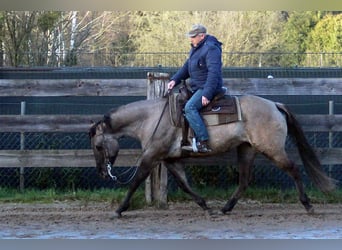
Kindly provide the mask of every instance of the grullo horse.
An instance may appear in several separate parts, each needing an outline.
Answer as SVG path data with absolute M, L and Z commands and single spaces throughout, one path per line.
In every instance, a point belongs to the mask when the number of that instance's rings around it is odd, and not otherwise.
M 312 182 L 324 193 L 332 191 L 335 187 L 335 181 L 327 176 L 322 169 L 320 162 L 305 137 L 302 129 L 295 117 L 285 105 L 252 95 L 239 96 L 242 117 L 241 121 L 215 126 L 209 126 L 208 130 L 210 138 L 209 142 L 212 152 L 206 155 L 195 153 L 189 155 L 193 157 L 204 157 L 210 155 L 225 153 L 233 148 L 237 148 L 237 154 L 239 174 L 239 185 L 225 205 L 221 210 L 224 214 L 232 210 L 248 186 L 255 156 L 259 153 L 264 155 L 278 167 L 287 173 L 293 180 L 299 195 L 299 199 L 308 213 L 313 213 L 313 208 L 305 192 L 299 169 L 288 156 L 285 150 L 285 143 L 287 134 L 294 138 L 305 169 Z M 190 154 L 184 155 L 181 148 L 182 130 L 171 123 L 170 113 L 165 111 L 168 105 L 167 98 L 161 98 L 153 100 L 145 100 L 130 103 L 111 110 L 105 115 L 103 119 L 92 125 L 89 131 L 93 151 L 98 171 L 101 176 L 108 177 L 107 165 L 114 163 L 119 151 L 119 146 L 117 139 L 123 136 L 133 137 L 141 142 L 142 152 L 139 159 L 137 171 L 129 186 L 126 196 L 116 211 L 115 216 L 119 217 L 128 209 L 130 200 L 139 186 L 148 176 L 153 168 L 160 162 L 164 162 L 170 173 L 174 176 L 182 190 L 189 194 L 200 207 L 207 211 L 211 212 L 204 199 L 193 191 L 188 183 L 183 166 L 182 160 Z

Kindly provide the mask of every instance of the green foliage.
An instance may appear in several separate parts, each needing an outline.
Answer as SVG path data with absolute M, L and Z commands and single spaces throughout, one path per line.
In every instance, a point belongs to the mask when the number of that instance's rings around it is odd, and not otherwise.
M 308 51 L 317 52 L 323 51 L 330 52 L 340 52 L 342 45 L 342 14 L 338 15 L 328 15 L 317 24 L 310 34 L 308 41 Z
M 130 38 L 128 34 L 124 33 L 119 33 L 117 39 L 111 42 L 111 54 L 113 54 L 111 61 L 112 65 L 117 66 L 124 65 L 128 65 L 131 60 L 135 60 L 129 56 L 129 52 L 135 51 L 135 46 L 133 42 Z
M 329 14 L 322 19 L 309 34 L 307 45 L 307 52 L 329 52 L 331 53 L 336 52 L 340 53 L 342 50 L 342 14 L 337 15 L 333 15 Z M 337 59 L 341 57 L 335 56 L 329 56 L 329 61 L 324 62 L 325 65 L 336 65 L 340 66 L 342 62 Z M 316 66 L 320 66 L 318 63 Z M 319 60 L 316 61 L 320 62 Z
M 282 58 L 280 64 L 284 66 L 289 66 L 302 65 L 302 63 L 305 58 L 303 54 L 306 50 L 307 42 L 307 38 L 311 31 L 315 26 L 319 20 L 320 16 L 319 12 L 313 11 L 309 11 L 301 12 L 295 11 L 290 13 L 287 21 L 284 25 L 283 31 L 281 35 L 281 39 L 280 41 L 282 45 L 281 48 L 284 52 L 299 53 L 297 54 L 289 54 L 289 56 Z
M 7 202 L 34 203 L 51 203 L 57 201 L 79 201 L 87 203 L 88 202 L 107 202 L 112 204 L 113 206 L 116 205 L 124 199 L 127 189 L 100 189 L 91 191 L 87 190 L 57 190 L 53 188 L 41 190 L 33 189 L 25 189 L 22 193 L 15 189 L 4 188 L 0 188 L 0 202 L 6 203 Z M 146 205 L 144 198 L 144 192 L 139 188 L 132 200 L 130 209 L 134 209 L 141 208 Z
M 0 38 L 7 64 L 14 66 L 25 65 L 35 65 L 69 66 L 87 64 L 92 63 L 95 67 L 99 60 L 103 65 L 124 66 L 134 65 L 141 66 L 146 66 L 146 60 L 134 53 L 170 52 L 167 63 L 156 57 L 149 64 L 155 66 L 164 64 L 177 66 L 181 66 L 185 58 L 176 53 L 185 53 L 189 51 L 189 41 L 185 34 L 193 23 L 201 23 L 207 26 L 209 34 L 215 35 L 223 44 L 223 52 L 231 52 L 224 59 L 224 66 L 296 66 L 320 66 L 324 63 L 329 66 L 339 66 L 340 62 L 333 56 L 330 62 L 322 58 L 314 58 L 312 54 L 306 56 L 305 53 L 322 52 L 320 51 L 341 53 L 341 12 L 315 11 L 164 11 L 106 11 L 102 12 L 90 11 L 78 11 L 76 16 L 73 11 L 1 11 L 0 16 Z M 279 55 L 285 52 L 288 56 Z
M 237 169 L 231 166 L 188 166 L 186 170 L 190 172 L 189 175 L 192 181 L 197 188 L 204 188 L 209 186 L 213 186 L 218 188 L 221 187 L 226 187 L 222 184 L 225 183 L 231 185 L 236 183 L 238 179 L 238 173 Z
M 68 50 L 66 57 L 64 61 L 64 65 L 67 66 L 73 66 L 77 65 L 77 58 L 76 51 L 77 50 L 73 49 L 69 51 Z
M 43 15 L 38 16 L 37 21 L 37 25 L 45 34 L 48 30 L 52 30 L 58 23 L 58 21 L 61 17 L 61 12 L 57 11 L 47 11 L 42 14 Z
M 119 189 L 112 189 L 84 190 L 57 190 L 52 188 L 43 190 L 31 189 L 27 189 L 20 193 L 17 189 L 0 188 L 0 202 L 3 203 L 13 202 L 22 203 L 50 203 L 58 201 L 79 201 L 84 203 L 93 202 L 107 202 L 116 207 L 124 198 L 127 191 L 125 188 Z M 263 203 L 298 203 L 298 192 L 294 189 L 282 190 L 274 188 L 263 188 L 249 187 L 241 199 L 248 199 L 257 201 Z M 230 196 L 234 191 L 236 187 L 234 186 L 228 188 L 195 188 L 195 191 L 205 198 L 207 200 L 216 200 L 227 201 Z M 342 189 L 339 189 L 328 195 L 324 195 L 319 191 L 315 189 L 307 189 L 307 193 L 313 203 L 341 203 L 340 198 L 342 194 Z M 130 210 L 141 208 L 146 206 L 143 189 L 139 188 L 132 198 Z M 192 199 L 188 195 L 178 189 L 177 191 L 169 193 L 168 200 L 174 202 L 192 202 Z

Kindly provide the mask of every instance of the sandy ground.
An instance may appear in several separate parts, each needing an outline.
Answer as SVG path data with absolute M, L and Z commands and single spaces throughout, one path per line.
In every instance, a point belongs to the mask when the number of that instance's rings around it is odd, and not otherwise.
M 261 204 L 255 201 L 241 200 L 231 214 L 208 217 L 194 202 L 178 203 L 170 203 L 168 209 L 160 210 L 150 207 L 125 212 L 121 219 L 111 219 L 115 208 L 108 203 L 57 202 L 52 204 L 22 204 L 6 203 L 0 204 L 0 238 L 19 239 L 23 238 L 36 239 L 149 239 L 264 239 L 310 239 L 315 238 L 342 239 L 342 204 L 314 204 L 316 214 L 308 215 L 300 204 Z M 220 201 L 209 201 L 208 205 L 218 210 L 225 204 Z

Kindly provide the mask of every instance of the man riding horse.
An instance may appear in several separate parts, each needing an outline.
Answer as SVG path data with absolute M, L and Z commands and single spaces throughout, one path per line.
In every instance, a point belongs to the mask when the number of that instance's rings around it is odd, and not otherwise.
M 168 85 L 168 89 L 171 89 L 182 81 L 190 78 L 190 85 L 192 93 L 192 96 L 186 104 L 184 110 L 186 118 L 194 132 L 197 143 L 196 145 L 198 153 L 207 153 L 212 151 L 208 145 L 209 135 L 205 124 L 199 112 L 203 107 L 207 106 L 214 96 L 222 92 L 222 54 L 221 43 L 214 36 L 207 34 L 207 29 L 201 24 L 192 25 L 192 29 L 187 34 L 190 39 L 191 47 L 189 57 L 184 64 L 172 78 Z M 184 149 L 189 149 L 185 145 Z M 193 151 L 192 147 L 189 148 Z

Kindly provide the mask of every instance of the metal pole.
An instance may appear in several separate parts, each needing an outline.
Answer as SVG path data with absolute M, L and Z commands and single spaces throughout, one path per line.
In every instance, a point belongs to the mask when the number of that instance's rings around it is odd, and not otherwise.
M 329 115 L 333 115 L 334 113 L 334 101 L 330 100 L 329 103 Z M 333 132 L 329 131 L 329 149 L 332 148 L 333 148 Z M 333 166 L 331 165 L 329 165 L 329 177 L 331 177 L 331 174 Z
M 20 190 L 21 192 L 24 191 L 24 167 L 20 167 Z M 25 141 L 24 132 L 21 132 L 20 135 L 20 150 L 24 150 L 25 148 Z M 26 111 L 26 103 L 27 102 L 23 101 L 21 103 L 21 115 L 25 115 Z
M 262 54 L 260 54 L 259 57 L 259 62 L 258 67 L 262 67 Z

